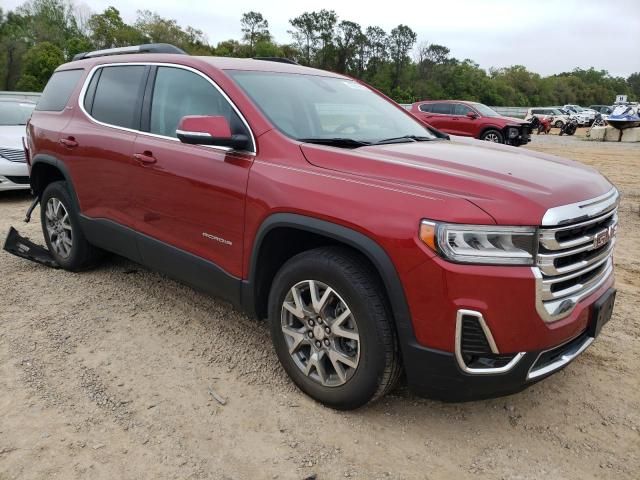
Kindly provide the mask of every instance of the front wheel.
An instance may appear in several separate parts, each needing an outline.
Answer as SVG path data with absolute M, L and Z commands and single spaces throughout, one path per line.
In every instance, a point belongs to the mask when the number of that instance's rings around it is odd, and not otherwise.
M 560 120 L 559 120 L 555 122 L 554 126 L 557 128 L 561 129 L 563 126 L 563 122 Z
M 502 133 L 497 130 L 493 129 L 491 129 L 482 133 L 480 140 L 482 140 L 491 142 L 496 143 L 504 143 L 504 138 L 502 134 Z
M 356 252 L 340 247 L 323 247 L 298 254 L 285 263 L 274 279 L 269 298 L 269 316 L 272 338 L 279 360 L 290 377 L 301 390 L 316 400 L 332 408 L 345 410 L 357 408 L 383 395 L 392 389 L 400 373 L 399 355 L 395 333 L 384 292 L 373 268 Z

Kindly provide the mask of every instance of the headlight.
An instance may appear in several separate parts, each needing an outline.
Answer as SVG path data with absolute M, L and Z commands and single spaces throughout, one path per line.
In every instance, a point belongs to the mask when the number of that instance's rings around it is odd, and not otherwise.
M 514 128 L 509 128 L 508 133 L 509 138 L 513 138 L 517 137 L 519 133 L 518 129 Z
M 445 258 L 451 261 L 461 263 L 512 265 L 533 265 L 536 252 L 536 227 L 468 225 L 439 223 L 423 220 L 420 225 L 419 237 L 424 243 Z

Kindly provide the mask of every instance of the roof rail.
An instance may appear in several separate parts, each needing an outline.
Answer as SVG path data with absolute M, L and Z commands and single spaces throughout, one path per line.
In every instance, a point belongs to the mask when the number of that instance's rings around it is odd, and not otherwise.
M 295 61 L 291 59 L 283 57 L 253 57 L 253 59 L 258 60 L 277 62 L 281 63 L 298 65 L 299 64 Z
M 186 55 L 187 53 L 181 49 L 173 45 L 164 43 L 155 43 L 151 44 L 147 44 L 132 46 L 114 48 L 81 53 L 77 54 L 73 57 L 73 61 L 90 58 L 105 56 L 140 53 L 160 53 L 181 54 Z

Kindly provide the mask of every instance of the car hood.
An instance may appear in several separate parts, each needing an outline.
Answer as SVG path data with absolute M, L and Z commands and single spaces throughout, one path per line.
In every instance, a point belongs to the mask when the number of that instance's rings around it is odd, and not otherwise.
M 612 185 L 596 170 L 575 162 L 529 150 L 452 136 L 450 141 L 442 140 L 362 147 L 350 150 L 302 143 L 301 148 L 307 160 L 315 166 L 396 184 L 408 190 L 418 190 L 445 197 L 456 197 L 468 200 L 492 216 L 497 223 L 512 225 L 538 225 L 548 208 L 579 202 L 602 195 L 611 189 Z
M 530 123 L 525 120 L 520 118 L 519 118 L 504 116 L 500 116 L 502 117 L 489 117 L 489 118 L 502 120 L 503 121 L 505 125 L 510 124 L 516 124 L 520 125 L 521 124 L 525 124 Z
M 0 126 L 0 148 L 23 149 L 22 138 L 25 134 L 26 126 L 22 125 L 16 126 Z

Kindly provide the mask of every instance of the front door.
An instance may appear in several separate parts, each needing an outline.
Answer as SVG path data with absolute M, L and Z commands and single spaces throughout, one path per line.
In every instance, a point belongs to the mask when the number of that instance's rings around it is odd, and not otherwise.
M 221 92 L 206 76 L 180 67 L 159 66 L 153 67 L 148 89 L 149 106 L 143 110 L 143 131 L 137 137 L 134 147 L 134 158 L 139 163 L 131 180 L 133 197 L 132 210 L 138 231 L 161 243 L 213 263 L 231 276 L 241 277 L 245 197 L 249 171 L 254 157 L 254 146 L 247 152 L 235 152 L 222 148 L 183 144 L 176 138 L 176 129 L 181 118 L 188 115 L 223 115 L 227 117 L 234 133 L 249 134 L 247 127 Z M 149 251 L 145 257 L 143 241 L 140 249 L 146 263 L 155 263 Z

